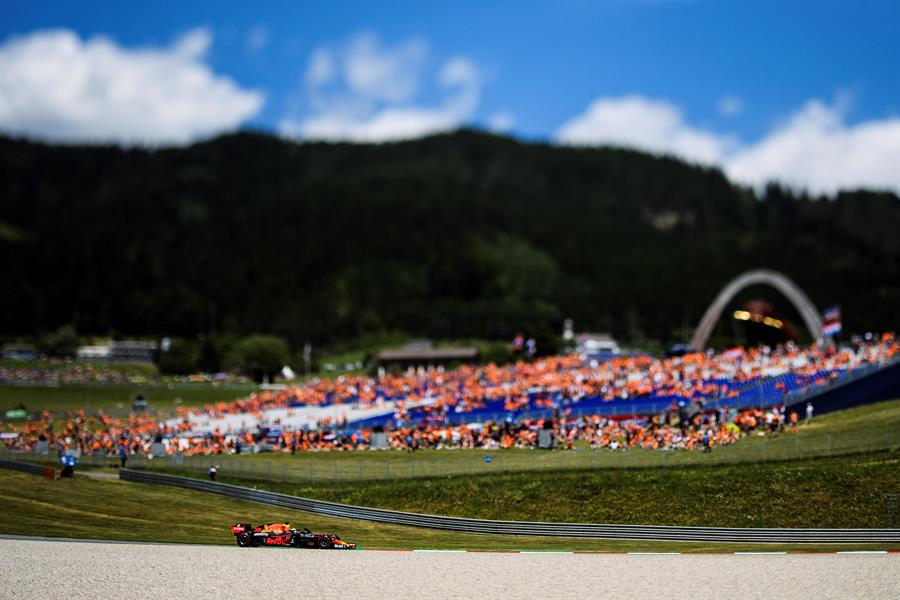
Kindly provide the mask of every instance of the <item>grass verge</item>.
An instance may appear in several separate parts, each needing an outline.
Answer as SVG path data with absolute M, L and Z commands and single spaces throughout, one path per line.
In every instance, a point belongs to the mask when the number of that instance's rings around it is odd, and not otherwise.
M 577 469 L 561 471 L 514 472 L 485 475 L 385 481 L 281 483 L 242 480 L 225 476 L 222 481 L 330 501 L 415 512 L 487 519 L 694 526 L 753 527 L 875 528 L 887 525 L 884 494 L 900 492 L 900 453 L 887 451 L 828 459 L 672 468 L 612 469 Z
M 898 549 L 889 545 L 779 545 L 583 540 L 578 539 L 467 534 L 389 525 L 329 517 L 249 503 L 186 490 L 80 477 L 56 481 L 9 471 L 0 471 L 0 504 L 3 508 L 0 533 L 9 534 L 142 541 L 215 544 L 234 544 L 228 526 L 237 521 L 287 521 L 316 530 L 333 532 L 365 548 L 404 549 L 458 549 L 499 551 L 536 550 L 615 552 L 633 551 L 654 552 L 814 551 Z

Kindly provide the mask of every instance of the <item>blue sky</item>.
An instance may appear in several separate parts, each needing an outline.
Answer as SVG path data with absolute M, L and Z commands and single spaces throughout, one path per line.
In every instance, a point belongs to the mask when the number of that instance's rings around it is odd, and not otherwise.
M 27 2 L 8 7 L 0 24 L 0 128 L 11 133 L 62 141 L 92 140 L 158 144 L 183 143 L 243 126 L 263 129 L 291 137 L 375 141 L 408 138 L 469 123 L 531 139 L 573 144 L 614 144 L 681 156 L 690 161 L 721 165 L 732 178 L 756 186 L 771 178 L 823 193 L 858 186 L 900 189 L 900 2 L 705 2 L 649 0 L 590 2 L 223 2 L 182 3 L 177 10 L 162 10 L 157 3 L 92 2 Z

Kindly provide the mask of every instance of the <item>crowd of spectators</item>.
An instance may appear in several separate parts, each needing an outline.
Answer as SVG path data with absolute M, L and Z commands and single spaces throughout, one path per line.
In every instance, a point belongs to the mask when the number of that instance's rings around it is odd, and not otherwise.
M 313 379 L 304 384 L 281 390 L 262 391 L 238 400 L 179 410 L 179 416 L 188 420 L 195 414 L 217 417 L 229 414 L 260 415 L 269 409 L 337 404 L 374 408 L 389 400 L 396 403 L 401 414 L 408 407 L 427 401 L 417 412 L 430 416 L 472 412 L 493 403 L 501 402 L 503 411 L 550 408 L 560 401 L 575 402 L 585 398 L 600 398 L 605 401 L 634 399 L 651 395 L 664 400 L 725 399 L 736 396 L 742 388 L 776 376 L 791 375 L 797 384 L 806 387 L 824 385 L 844 374 L 865 366 L 885 363 L 900 354 L 900 346 L 892 333 L 838 349 L 828 345 L 801 346 L 790 344 L 777 348 L 737 348 L 719 353 L 695 353 L 673 358 L 657 359 L 647 355 L 616 357 L 600 361 L 576 355 L 545 357 L 533 362 L 521 361 L 508 365 L 463 366 L 449 371 L 440 368 L 411 370 L 401 375 L 388 375 L 381 377 L 343 376 L 332 379 Z
M 81 454 L 116 456 L 121 453 L 151 455 L 158 453 L 196 455 L 241 454 L 242 449 L 263 445 L 267 451 L 290 452 L 354 451 L 376 449 L 413 451 L 422 449 L 479 448 L 486 449 L 556 447 L 571 449 L 578 444 L 594 449 L 710 450 L 715 446 L 732 444 L 743 436 L 759 432 L 778 433 L 798 426 L 798 415 L 794 410 L 787 414 L 783 406 L 764 410 L 753 408 L 743 410 L 723 409 L 686 414 L 684 410 L 674 410 L 658 415 L 617 419 L 596 415 L 569 417 L 559 414 L 551 418 L 479 423 L 455 426 L 424 425 L 387 429 L 336 431 L 326 429 L 228 434 L 218 431 L 202 436 L 179 436 L 187 431 L 186 425 L 171 427 L 145 416 L 133 416 L 126 420 L 102 416 L 87 416 L 79 410 L 57 425 L 49 414 L 24 426 L 15 438 L 6 439 L 9 449 L 47 451 L 77 450 Z
M 87 384 L 91 383 L 110 384 L 146 383 L 156 378 L 154 374 L 148 374 L 147 369 L 131 369 L 127 367 L 111 368 L 107 366 L 88 363 L 78 363 L 73 361 L 47 360 L 48 361 L 18 362 L 13 365 L 0 365 L 0 383 L 51 384 Z
M 859 340 L 846 347 L 788 345 L 777 349 L 756 348 L 692 354 L 676 358 L 658 359 L 647 356 L 619 357 L 601 361 L 575 355 L 551 357 L 508 365 L 464 366 L 453 370 L 429 369 L 375 378 L 352 376 L 318 380 L 284 390 L 260 392 L 232 402 L 178 410 L 178 419 L 166 420 L 157 415 L 133 414 L 126 419 L 74 410 L 61 419 L 46 411 L 19 424 L 6 424 L 0 435 L 8 448 L 26 450 L 38 447 L 75 448 L 84 453 L 111 453 L 123 445 L 128 452 L 148 454 L 163 447 L 166 453 L 206 454 L 233 453 L 252 445 L 292 452 L 365 449 L 373 446 L 373 437 L 380 432 L 372 428 L 353 429 L 353 422 L 342 428 L 328 422 L 310 430 L 285 431 L 278 427 L 248 431 L 195 431 L 195 420 L 199 415 L 260 414 L 272 408 L 351 403 L 358 406 L 375 406 L 388 399 L 394 400 L 399 419 L 384 432 L 383 447 L 399 449 L 462 447 L 535 447 L 542 431 L 548 431 L 557 444 L 569 447 L 580 441 L 594 448 L 707 449 L 736 441 L 740 436 L 758 430 L 776 431 L 797 423 L 796 413 L 785 415 L 783 408 L 737 410 L 727 407 L 727 402 L 708 403 L 709 398 L 727 399 L 746 385 L 786 376 L 805 386 L 825 385 L 841 375 L 872 364 L 885 364 L 900 357 L 900 347 L 893 333 L 869 340 Z M 571 409 L 585 396 L 610 400 L 640 397 L 649 394 L 672 400 L 665 409 L 654 415 L 607 418 L 596 414 L 574 417 Z M 503 421 L 488 421 L 472 412 L 490 402 L 501 402 L 509 416 Z M 466 424 L 451 426 L 444 417 L 450 412 L 473 414 Z M 524 411 L 538 406 L 554 413 L 552 418 L 530 419 Z M 431 401 L 412 418 L 405 405 L 425 398 Z M 766 407 L 781 407 L 785 398 L 769 397 Z
M 48 359 L 33 361 L 16 361 L 0 365 L 0 383 L 11 384 L 47 384 L 52 385 L 119 384 L 178 383 L 205 383 L 209 384 L 228 383 L 250 383 L 249 378 L 231 373 L 198 373 L 187 375 L 172 375 L 160 376 L 153 365 L 133 365 L 125 363 L 113 366 L 101 363 L 82 362 L 60 359 Z

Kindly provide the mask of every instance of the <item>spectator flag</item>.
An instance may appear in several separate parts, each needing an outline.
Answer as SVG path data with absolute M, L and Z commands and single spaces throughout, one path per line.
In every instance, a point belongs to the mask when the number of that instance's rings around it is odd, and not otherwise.
M 842 328 L 840 306 L 834 306 L 827 309 L 823 312 L 824 322 L 822 330 L 824 335 L 830 336 L 834 336 L 841 332 Z

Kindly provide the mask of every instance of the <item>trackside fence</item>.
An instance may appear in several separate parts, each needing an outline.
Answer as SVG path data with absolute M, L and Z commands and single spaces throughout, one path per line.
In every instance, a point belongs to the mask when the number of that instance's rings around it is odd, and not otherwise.
M 805 529 L 795 528 L 777 529 L 727 528 L 593 524 L 484 520 L 421 514 L 332 503 L 232 485 L 137 470 L 123 469 L 118 473 L 121 479 L 133 482 L 170 486 L 213 494 L 236 499 L 337 517 L 358 519 L 382 523 L 473 533 L 508 535 L 523 535 L 638 540 L 802 544 L 862 543 L 900 543 L 900 529 Z
M 179 454 L 150 458 L 144 455 L 128 456 L 126 467 L 176 473 L 204 474 L 214 465 L 220 476 L 243 480 L 276 481 L 287 483 L 317 481 L 363 481 L 458 476 L 485 475 L 510 472 L 568 469 L 674 468 L 688 466 L 741 464 L 836 457 L 881 451 L 894 452 L 900 449 L 900 431 L 878 431 L 876 422 L 872 428 L 846 434 L 801 436 L 789 431 L 776 435 L 752 436 L 729 445 L 715 447 L 712 452 L 632 448 L 615 450 L 603 449 L 591 450 L 581 442 L 572 450 L 511 449 L 507 450 L 489 448 L 405 451 L 389 450 L 298 452 L 294 455 L 283 452 L 186 456 Z M 0 458 L 59 465 L 56 453 L 15 452 L 0 448 Z M 117 456 L 98 453 L 77 456 L 81 467 L 112 468 L 121 465 Z

